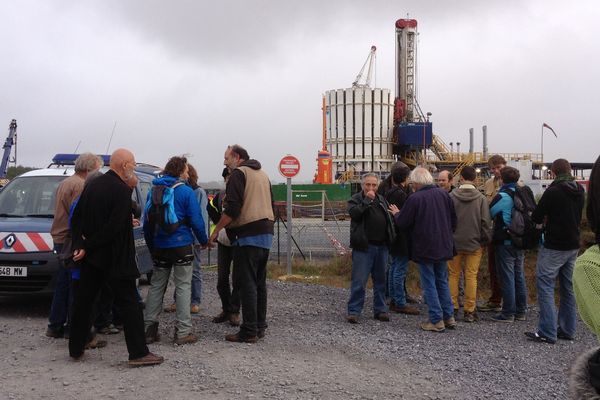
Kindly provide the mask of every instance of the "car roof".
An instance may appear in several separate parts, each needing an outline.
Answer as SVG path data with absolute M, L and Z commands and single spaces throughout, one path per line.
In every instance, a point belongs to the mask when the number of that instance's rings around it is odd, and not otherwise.
M 63 166 L 62 167 L 52 168 L 46 168 L 29 171 L 20 175 L 19 177 L 30 177 L 53 176 L 70 176 L 74 174 L 74 166 Z M 144 178 L 145 181 L 154 179 L 158 174 L 150 172 L 150 168 L 141 170 L 136 167 L 135 172 L 138 177 Z M 101 172 L 105 173 L 110 168 L 106 167 L 101 168 Z

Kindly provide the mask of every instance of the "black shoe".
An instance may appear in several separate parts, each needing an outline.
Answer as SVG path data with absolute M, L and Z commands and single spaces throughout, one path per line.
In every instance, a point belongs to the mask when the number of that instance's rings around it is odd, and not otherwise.
M 525 335 L 531 340 L 535 342 L 554 344 L 556 343 L 556 340 L 551 339 L 541 335 L 537 332 L 525 332 Z
M 216 316 L 212 318 L 212 322 L 215 323 L 222 323 L 229 320 L 229 314 L 224 312 L 222 312 Z
M 390 320 L 388 313 L 382 312 L 377 314 L 373 317 L 377 320 L 384 322 L 389 322 Z
M 56 330 L 49 328 L 48 327 L 45 333 L 45 336 L 53 338 L 63 338 L 64 336 L 64 332 L 61 330 Z
M 267 329 L 259 329 L 257 332 L 257 337 L 260 339 L 264 338 L 265 334 L 265 330 Z
M 567 335 L 561 328 L 558 328 L 557 333 L 557 338 L 563 340 L 573 341 L 575 337 Z
M 158 322 L 153 322 L 145 331 L 145 338 L 146 344 L 150 344 L 160 340 L 160 337 L 158 331 Z

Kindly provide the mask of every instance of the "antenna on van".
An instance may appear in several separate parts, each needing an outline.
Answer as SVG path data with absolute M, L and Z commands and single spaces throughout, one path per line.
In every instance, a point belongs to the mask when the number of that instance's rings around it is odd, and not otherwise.
M 74 152 L 76 154 L 78 149 L 80 146 L 82 141 L 80 140 L 78 143 L 78 144 L 75 149 Z
M 117 123 L 117 121 L 115 121 L 111 134 L 108 145 L 107 146 L 105 153 L 108 154 L 109 149 L 113 138 Z

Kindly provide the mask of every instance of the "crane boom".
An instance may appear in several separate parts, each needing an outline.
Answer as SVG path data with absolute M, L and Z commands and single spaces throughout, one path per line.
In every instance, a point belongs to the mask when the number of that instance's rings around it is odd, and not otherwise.
M 14 118 L 9 125 L 9 133 L 4 145 L 2 150 L 4 150 L 0 166 L 0 178 L 5 178 L 7 174 L 7 168 L 9 162 L 16 162 L 16 151 L 15 152 L 15 159 L 10 160 L 10 155 L 14 144 L 16 150 L 17 124 Z
M 371 81 L 374 70 L 374 66 L 376 59 L 376 46 L 372 46 L 368 56 L 360 71 L 352 85 L 353 88 L 371 88 Z M 368 65 L 367 73 L 364 84 L 361 84 L 360 82 Z

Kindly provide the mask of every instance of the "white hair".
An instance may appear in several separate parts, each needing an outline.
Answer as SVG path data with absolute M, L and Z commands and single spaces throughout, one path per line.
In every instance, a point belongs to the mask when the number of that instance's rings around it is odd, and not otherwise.
M 361 183 L 364 183 L 366 179 L 366 178 L 371 177 L 375 177 L 379 183 L 379 179 L 378 175 L 372 172 L 370 172 L 365 174 L 364 174 L 361 179 Z
M 425 186 L 426 185 L 431 185 L 435 182 L 430 172 L 426 169 L 422 167 L 417 167 L 411 172 L 410 177 L 411 182 L 416 184 Z

